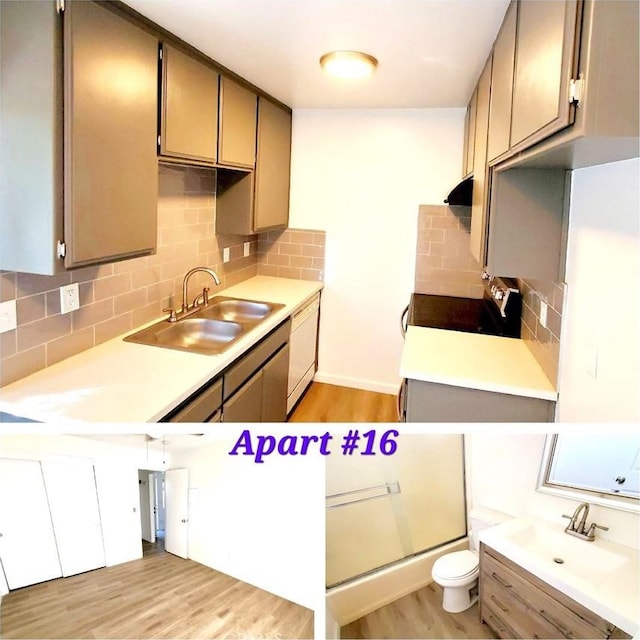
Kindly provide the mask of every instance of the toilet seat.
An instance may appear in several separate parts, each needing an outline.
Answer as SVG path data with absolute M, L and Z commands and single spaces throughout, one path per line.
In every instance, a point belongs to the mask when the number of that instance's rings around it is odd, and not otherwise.
M 432 574 L 435 580 L 441 585 L 446 586 L 450 583 L 464 584 L 466 582 L 474 580 L 479 575 L 479 557 L 469 550 L 464 550 L 447 554 L 437 559 L 433 567 Z

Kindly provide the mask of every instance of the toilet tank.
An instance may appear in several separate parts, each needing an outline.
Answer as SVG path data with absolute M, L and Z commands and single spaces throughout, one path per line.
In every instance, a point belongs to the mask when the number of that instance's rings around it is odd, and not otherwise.
M 469 514 L 469 521 L 471 529 L 469 533 L 470 549 L 477 552 L 479 549 L 479 542 L 478 535 L 481 530 L 491 527 L 511 519 L 513 517 L 504 513 L 491 509 L 483 507 L 478 507 L 471 510 Z

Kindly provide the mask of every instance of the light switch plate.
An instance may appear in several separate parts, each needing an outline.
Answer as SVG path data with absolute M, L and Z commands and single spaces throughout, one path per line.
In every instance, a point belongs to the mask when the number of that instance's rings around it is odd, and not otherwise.
M 547 328 L 547 317 L 548 307 L 546 302 L 542 300 L 540 302 L 540 321 L 541 325 L 545 328 Z
M 65 314 L 78 309 L 79 307 L 79 290 L 78 283 L 73 283 L 73 284 L 61 287 L 60 288 L 60 300 L 61 314 Z
M 230 258 L 230 249 L 229 247 L 225 247 L 224 249 L 223 247 L 223 263 L 225 263 L 229 262 Z
M 0 334 L 17 328 L 17 324 L 16 299 L 0 303 Z
M 248 257 L 250 254 L 250 242 L 244 242 L 243 247 L 243 255 L 244 257 Z

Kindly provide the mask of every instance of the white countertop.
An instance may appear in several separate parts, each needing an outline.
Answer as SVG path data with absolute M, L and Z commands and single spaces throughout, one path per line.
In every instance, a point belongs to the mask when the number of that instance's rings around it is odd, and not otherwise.
M 237 285 L 215 292 L 215 294 L 285 304 L 284 308 L 276 311 L 221 355 L 203 355 L 122 341 L 123 335 L 58 363 L 0 389 L 0 411 L 42 422 L 156 422 L 227 366 L 322 288 L 322 283 L 263 276 L 256 276 Z
M 400 372 L 402 377 L 416 380 L 553 401 L 557 401 L 557 392 L 527 347 L 523 340 L 439 329 L 409 326 L 406 334 L 401 363 Z

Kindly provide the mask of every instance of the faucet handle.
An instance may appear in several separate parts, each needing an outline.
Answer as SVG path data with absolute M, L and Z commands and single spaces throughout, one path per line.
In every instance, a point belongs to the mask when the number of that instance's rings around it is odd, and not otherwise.
M 596 528 L 601 530 L 608 531 L 610 527 L 607 527 L 599 525 L 594 522 L 589 527 L 588 534 L 591 535 L 595 533 Z
M 202 292 L 203 306 L 207 306 L 209 303 L 209 293 L 210 289 L 208 287 L 204 287 Z
M 170 314 L 168 319 L 166 319 L 170 322 L 176 322 L 177 320 L 176 310 L 173 308 L 166 308 L 162 310 L 164 313 L 168 313 Z

